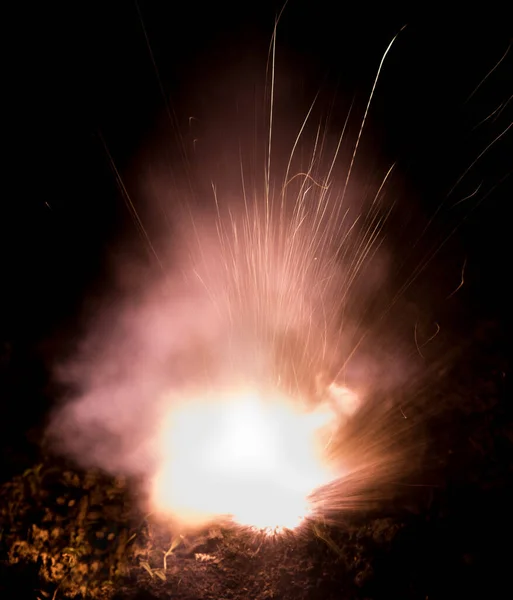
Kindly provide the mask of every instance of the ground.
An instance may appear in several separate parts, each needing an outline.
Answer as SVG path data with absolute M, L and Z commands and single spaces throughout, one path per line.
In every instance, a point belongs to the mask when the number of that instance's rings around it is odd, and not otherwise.
M 508 597 L 511 552 L 507 549 L 512 527 L 513 436 L 511 407 L 507 400 L 508 364 L 499 350 L 499 334 L 481 336 L 447 374 L 434 383 L 429 391 L 435 403 L 437 396 L 453 398 L 445 411 L 429 422 L 433 444 L 418 484 L 401 489 L 395 500 L 373 510 L 342 514 L 337 524 L 309 523 L 297 534 L 271 535 L 216 524 L 196 534 L 182 534 L 139 510 L 135 483 L 94 471 L 84 471 L 53 456 L 42 454 L 38 463 L 4 482 L 0 494 L 0 598 L 56 598 L 221 600 L 263 599 L 304 600 L 404 598 L 413 599 Z

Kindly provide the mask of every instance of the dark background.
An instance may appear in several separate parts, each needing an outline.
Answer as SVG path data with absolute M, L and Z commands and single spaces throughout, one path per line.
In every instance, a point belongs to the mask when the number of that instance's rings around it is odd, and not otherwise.
M 123 238 L 142 255 L 146 252 L 119 192 L 103 144 L 104 139 L 121 173 L 128 174 L 132 159 L 154 127 L 169 127 L 169 140 L 176 140 L 200 98 L 187 96 L 193 88 L 200 91 L 202 78 L 211 82 L 221 65 L 253 60 L 257 68 L 264 67 L 278 5 L 264 2 L 202 4 L 140 1 L 138 7 L 134 2 L 72 3 L 57 9 L 23 7 L 4 23 L 9 41 L 4 93 L 9 103 L 3 114 L 5 175 L 2 198 L 0 263 L 1 275 L 0 334 L 2 368 L 0 424 L 5 477 L 34 459 L 37 428 L 61 390 L 52 384 L 52 365 L 72 350 L 80 334 L 84 300 L 99 297 L 112 285 L 108 264 Z M 291 1 L 285 11 L 278 32 L 278 54 L 303 73 L 303 96 L 297 102 L 306 102 L 321 88 L 355 97 L 356 115 L 362 116 L 382 53 L 394 35 L 406 24 L 387 60 L 365 129 L 369 145 L 376 144 L 383 162 L 396 162 L 419 211 L 430 216 L 463 172 L 511 121 L 511 105 L 496 119 L 480 123 L 511 94 L 512 53 L 468 101 L 469 95 L 507 50 L 511 34 L 506 14 L 449 23 L 439 15 L 409 19 L 390 10 L 351 10 L 323 0 L 319 2 Z M 511 156 L 508 152 L 508 135 L 479 160 L 447 202 L 456 203 L 481 185 L 480 192 L 460 213 L 440 210 L 440 228 L 433 241 L 466 219 L 433 267 L 451 266 L 439 275 L 459 282 L 459 267 L 467 260 L 466 283 L 459 296 L 455 319 L 462 330 L 483 318 L 505 328 L 508 291 L 510 180 L 505 180 L 475 211 L 471 209 L 511 171 Z M 171 166 L 180 168 L 180 149 L 171 142 Z M 158 70 L 159 83 L 145 37 L 144 25 Z M 163 118 L 170 109 L 174 120 Z M 428 282 L 438 281 L 435 270 Z

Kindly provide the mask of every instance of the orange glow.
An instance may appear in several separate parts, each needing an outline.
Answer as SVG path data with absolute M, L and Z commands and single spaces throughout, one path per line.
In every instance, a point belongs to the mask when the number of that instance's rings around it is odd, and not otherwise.
M 255 389 L 221 394 L 207 401 L 192 399 L 171 408 L 163 423 L 158 440 L 161 455 L 160 469 L 154 481 L 152 498 L 154 507 L 158 512 L 172 515 L 186 527 L 200 526 L 222 516 L 228 516 L 238 524 L 264 529 L 292 529 L 298 526 L 309 513 L 309 495 L 318 487 L 334 479 L 335 474 L 324 456 L 324 448 L 328 442 L 334 420 L 334 413 L 327 409 L 306 412 L 279 395 L 265 400 Z

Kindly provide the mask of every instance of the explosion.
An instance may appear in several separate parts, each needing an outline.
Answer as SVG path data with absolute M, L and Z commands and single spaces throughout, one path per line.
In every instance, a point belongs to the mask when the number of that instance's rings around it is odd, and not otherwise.
M 366 117 L 381 65 L 345 171 L 335 167 L 346 138 L 346 123 L 333 148 L 317 128 L 307 161 L 302 146 L 313 105 L 296 136 L 280 178 L 275 175 L 271 159 L 273 98 L 271 93 L 268 139 L 265 145 L 264 178 L 248 178 L 241 158 L 238 203 L 213 184 L 213 212 L 188 205 L 176 215 L 171 268 L 158 252 L 129 198 L 126 202 L 164 274 L 163 281 L 146 287 L 143 295 L 120 307 L 107 342 L 101 332 L 101 350 L 87 367 L 87 355 L 72 369 L 66 365 L 67 380 L 79 371 L 82 395 L 59 411 L 51 426 L 62 449 L 81 461 L 117 473 L 145 476 L 150 510 L 174 519 L 183 527 L 196 528 L 225 517 L 240 525 L 270 530 L 297 528 L 305 519 L 328 515 L 327 507 L 338 510 L 363 500 L 368 484 L 378 487 L 405 471 L 404 420 L 394 402 L 371 400 L 371 380 L 351 375 L 348 365 L 365 340 L 366 299 L 385 294 L 382 232 L 394 205 L 384 193 L 393 168 L 385 169 L 374 189 L 355 200 L 348 186 Z

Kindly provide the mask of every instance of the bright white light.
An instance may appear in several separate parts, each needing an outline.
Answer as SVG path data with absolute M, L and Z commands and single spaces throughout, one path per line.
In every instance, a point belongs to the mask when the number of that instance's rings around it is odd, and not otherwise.
M 334 474 L 324 459 L 322 449 L 327 437 L 327 427 L 334 415 L 328 411 L 303 412 L 281 396 L 265 401 L 254 390 L 223 395 L 208 401 L 192 400 L 171 407 L 160 432 L 159 443 L 161 459 L 160 468 L 153 487 L 153 504 L 158 511 L 172 514 L 186 525 L 193 526 L 205 523 L 220 516 L 228 515 L 240 524 L 261 528 L 295 528 L 309 512 L 308 498 L 313 490 L 333 479 Z

